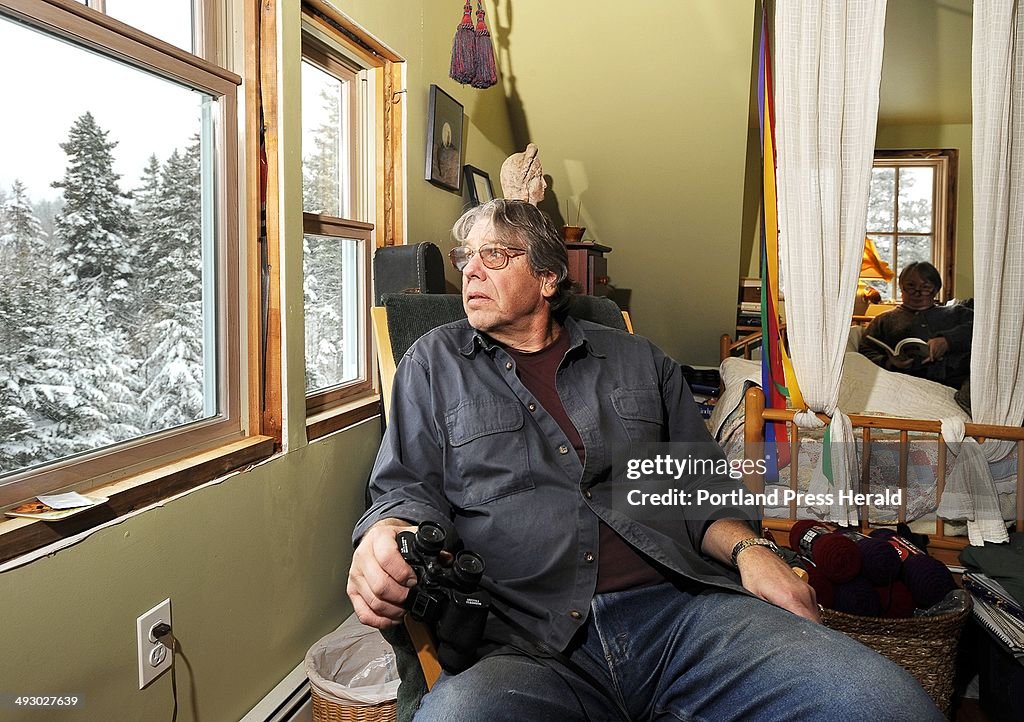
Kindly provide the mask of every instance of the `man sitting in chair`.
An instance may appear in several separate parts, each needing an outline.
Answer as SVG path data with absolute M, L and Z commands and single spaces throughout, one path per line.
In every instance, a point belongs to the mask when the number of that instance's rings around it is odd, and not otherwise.
M 417 720 L 792 719 L 942 719 L 930 699 L 904 670 L 847 637 L 821 626 L 813 592 L 750 527 L 751 508 L 721 505 L 701 519 L 681 512 L 669 518 L 625 501 L 631 482 L 612 474 L 612 449 L 643 442 L 684 442 L 713 459 L 723 458 L 704 426 L 678 364 L 645 339 L 563 315 L 571 290 L 565 248 L 551 222 L 529 202 L 496 200 L 469 210 L 453 228 L 459 245 L 449 256 L 462 275 L 462 295 L 468 319 L 438 328 L 417 341 L 398 366 L 390 420 L 370 481 L 373 504 L 354 529 L 355 551 L 346 589 L 360 621 L 382 629 L 398 623 L 415 574 L 397 550 L 396 534 L 429 520 L 460 536 L 466 547 L 483 557 L 493 611 L 477 663 L 457 674 L 445 673 L 421 702 Z M 690 494 L 702 489 L 724 492 L 743 488 L 730 474 L 681 473 L 676 486 Z

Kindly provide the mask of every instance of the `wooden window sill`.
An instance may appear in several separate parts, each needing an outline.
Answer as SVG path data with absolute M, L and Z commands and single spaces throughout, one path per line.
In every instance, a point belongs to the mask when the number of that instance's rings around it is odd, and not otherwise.
M 89 494 L 109 498 L 107 502 L 57 523 L 23 518 L 0 518 L 0 563 L 86 531 L 258 461 L 268 458 L 274 453 L 275 439 L 265 436 L 254 436 L 239 440 L 179 461 L 88 490 Z
M 375 392 L 370 395 L 364 395 L 347 402 L 325 410 L 309 415 L 306 421 L 307 440 L 311 441 L 315 440 L 364 420 L 380 415 L 382 407 L 379 394 Z

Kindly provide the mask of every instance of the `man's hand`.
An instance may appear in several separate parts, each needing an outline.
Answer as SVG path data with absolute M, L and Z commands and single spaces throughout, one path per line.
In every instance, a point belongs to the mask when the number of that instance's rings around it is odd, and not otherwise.
M 790 567 L 770 549 L 764 546 L 749 546 L 739 552 L 736 562 L 740 572 L 742 585 L 749 591 L 760 598 L 795 614 L 820 623 L 820 617 L 813 588 L 796 576 Z M 723 563 L 731 566 L 731 552 L 737 542 L 755 536 L 751 527 L 742 521 L 731 519 L 718 519 L 707 528 L 702 544 L 702 551 Z
M 767 547 L 759 546 L 750 546 L 740 552 L 737 558 L 737 562 L 743 586 L 755 595 L 766 601 L 817 623 L 821 622 L 814 589 L 798 577 L 786 563 Z
M 416 527 L 398 519 L 384 519 L 372 526 L 363 536 L 353 555 L 347 586 L 347 593 L 352 602 L 355 613 L 362 624 L 382 629 L 398 624 L 405 613 L 402 604 L 408 594 L 408 588 L 416 584 L 415 573 L 402 557 L 398 549 L 397 534 L 402 531 L 416 531 Z

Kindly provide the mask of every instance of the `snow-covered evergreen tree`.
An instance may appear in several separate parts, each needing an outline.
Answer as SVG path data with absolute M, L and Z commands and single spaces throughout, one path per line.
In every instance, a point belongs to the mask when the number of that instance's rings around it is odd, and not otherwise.
M 306 387 L 307 391 L 331 385 L 340 379 L 343 361 L 343 310 L 340 306 L 342 286 L 342 241 L 336 238 L 317 236 L 304 236 L 304 286 Z M 341 199 L 343 191 L 340 170 L 344 165 L 340 120 L 341 106 L 340 85 L 331 85 L 321 90 L 323 121 L 313 135 L 313 149 L 303 160 L 303 211 L 331 215 L 342 215 L 345 211 Z
M 304 153 L 303 168 L 303 212 L 323 214 L 335 216 L 341 215 L 343 210 L 339 208 L 341 190 L 339 172 L 341 167 L 340 86 L 333 85 L 323 88 L 320 94 L 324 116 L 324 121 L 316 130 L 313 136 L 313 152 Z
M 41 416 L 36 422 L 51 459 L 111 445 L 140 435 L 138 394 L 134 390 L 138 383 L 135 373 L 138 362 L 123 353 L 126 344 L 123 332 L 112 328 L 103 305 L 97 298 L 87 298 L 76 304 L 65 306 L 62 322 L 40 329 L 40 343 L 34 352 L 35 377 L 28 391 L 31 395 L 27 400 L 30 408 L 38 409 Z
M 13 470 L 38 461 L 46 456 L 35 422 L 37 414 L 30 401 L 34 393 L 35 359 L 34 352 L 38 347 L 38 325 L 52 322 L 52 284 L 49 277 L 49 253 L 40 222 L 35 215 L 24 185 L 16 180 L 11 193 L 0 206 L 0 471 Z
M 153 300 L 146 307 L 148 323 L 152 331 L 153 343 L 144 365 L 147 384 L 142 396 L 146 414 L 146 429 L 157 430 L 194 421 L 202 416 L 204 363 L 202 289 L 202 196 L 200 146 L 196 136 L 184 152 L 174 151 L 162 168 L 158 186 L 157 209 L 147 233 L 146 252 L 148 256 L 146 282 Z
M 108 133 L 99 127 L 91 113 L 86 112 L 76 120 L 70 129 L 67 142 L 59 144 L 68 156 L 68 164 L 63 179 L 52 184 L 63 190 L 64 206 L 55 221 L 57 271 L 66 287 L 79 296 L 103 300 L 117 328 L 129 326 L 128 310 L 134 277 L 133 260 L 136 252 L 135 231 L 128 195 L 119 188 L 119 175 L 113 171 L 113 150 L 118 143 L 106 140 Z
M 0 277 L 20 277 L 31 268 L 44 246 L 44 235 L 41 223 L 35 214 L 24 184 L 16 179 L 12 186 L 11 195 L 0 204 Z

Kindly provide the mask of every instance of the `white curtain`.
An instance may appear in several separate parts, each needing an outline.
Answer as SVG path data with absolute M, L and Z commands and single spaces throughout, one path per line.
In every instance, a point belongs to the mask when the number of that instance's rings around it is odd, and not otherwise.
M 1024 420 L 1024 196 L 1024 16 L 1015 0 L 974 0 L 972 77 L 974 205 L 974 281 L 975 311 L 971 373 L 972 417 L 975 423 L 1020 426 Z M 999 542 L 1008 540 L 996 502 L 994 485 L 986 462 L 997 460 L 1013 450 L 1013 444 L 988 441 L 980 445 L 968 439 L 960 448 L 956 467 L 941 502 L 938 513 L 945 518 L 967 518 L 970 543 Z
M 841 490 L 852 491 L 858 472 L 852 428 L 848 417 L 837 408 L 840 378 L 863 252 L 868 196 L 873 157 L 884 34 L 886 0 L 778 0 L 775 18 L 776 120 L 780 246 L 780 275 L 785 284 L 787 331 L 794 370 L 804 399 L 811 410 L 831 415 L 832 483 L 827 482 L 818 469 L 808 492 L 828 494 L 834 501 L 823 510 L 831 520 L 844 524 L 856 522 L 857 510 L 840 499 Z M 797 420 L 800 424 L 813 425 L 810 413 Z

